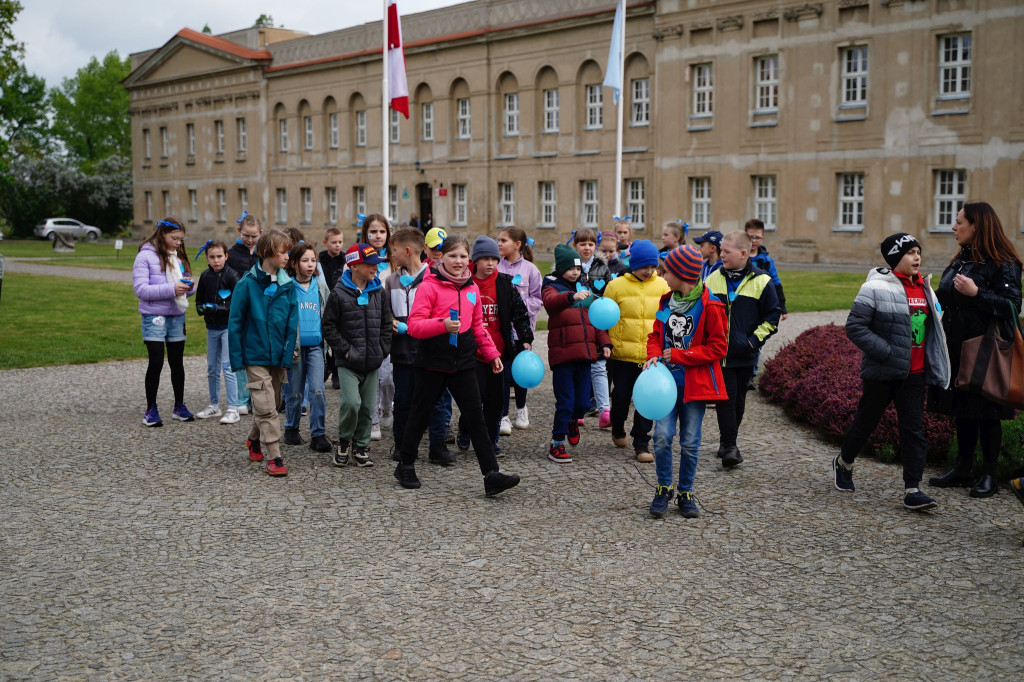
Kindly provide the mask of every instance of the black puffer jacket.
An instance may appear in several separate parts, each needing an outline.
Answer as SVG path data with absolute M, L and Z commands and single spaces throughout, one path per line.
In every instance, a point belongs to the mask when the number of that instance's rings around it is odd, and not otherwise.
M 601 257 L 595 253 L 589 272 L 582 272 L 578 281 L 591 290 L 592 294 L 602 296 L 605 288 L 611 280 L 611 273 L 609 267 Z
M 195 303 L 199 315 L 203 317 L 208 329 L 218 330 L 227 329 L 230 307 L 230 294 L 226 297 L 221 297 L 219 291 L 224 290 L 233 291 L 239 279 L 238 273 L 226 264 L 219 273 L 209 268 L 201 274 L 195 298 Z M 207 304 L 216 306 L 212 309 L 205 309 Z
M 238 273 L 246 273 L 260 261 L 255 252 L 251 253 L 239 240 L 229 248 L 227 255 L 227 264 Z
M 936 293 L 943 310 L 943 322 L 951 363 L 950 390 L 930 390 L 928 397 L 928 410 L 954 416 L 975 419 L 1012 419 L 1014 411 L 986 399 L 980 395 L 953 388 L 959 369 L 963 340 L 984 335 L 992 319 L 1009 321 L 1011 312 L 1007 301 L 1012 302 L 1019 314 L 1022 300 L 1021 284 L 1022 270 L 1018 263 L 1009 261 L 999 265 L 990 261 L 976 260 L 971 247 L 965 246 L 944 271 Z M 979 291 L 975 297 L 967 296 L 956 291 L 953 282 L 956 274 L 964 274 L 978 285 Z
M 346 270 L 329 296 L 323 318 L 323 334 L 334 353 L 336 364 L 359 374 L 365 374 L 379 368 L 390 351 L 392 332 L 392 316 L 390 304 L 378 279 L 371 281 L 361 293 L 351 279 L 351 270 Z M 365 304 L 361 305 L 359 301 L 361 295 L 366 295 Z
M 534 338 L 534 334 L 530 324 L 529 312 L 523 300 L 516 287 L 512 283 L 512 276 L 503 273 L 499 273 L 495 282 L 500 330 L 504 344 L 503 363 L 510 363 L 522 349 L 522 344 L 527 343 L 532 345 Z M 514 327 L 518 341 L 514 342 L 512 332 Z

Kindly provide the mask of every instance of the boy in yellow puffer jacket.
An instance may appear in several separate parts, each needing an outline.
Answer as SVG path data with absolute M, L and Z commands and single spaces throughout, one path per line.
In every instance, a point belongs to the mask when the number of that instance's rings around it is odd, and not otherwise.
M 626 447 L 627 441 L 625 428 L 634 384 L 647 360 L 647 337 L 652 332 L 662 296 L 669 292 L 669 286 L 657 273 L 658 253 L 656 246 L 648 240 L 636 240 L 630 247 L 629 271 L 619 276 L 606 286 L 605 297 L 615 301 L 620 311 L 620 321 L 608 331 L 613 345 L 611 358 L 607 362 L 608 377 L 612 385 L 610 415 L 613 441 L 617 447 Z M 650 451 L 650 444 L 653 422 L 634 410 L 633 424 L 630 433 L 637 462 L 653 462 L 654 458 Z

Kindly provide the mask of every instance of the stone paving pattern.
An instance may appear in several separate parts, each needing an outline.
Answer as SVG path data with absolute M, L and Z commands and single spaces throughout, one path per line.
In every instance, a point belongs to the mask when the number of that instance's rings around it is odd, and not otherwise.
M 857 493 L 841 495 L 831 484 L 829 462 L 839 450 L 752 393 L 739 444 L 747 460 L 734 471 L 719 467 L 714 412 L 708 410 L 696 486 L 706 510 L 701 519 L 652 519 L 646 511 L 652 495 L 627 451 L 612 447 L 609 433 L 589 423 L 571 465 L 555 465 L 545 458 L 553 402 L 549 380 L 529 395 L 532 428 L 503 439 L 505 469 L 523 475 L 520 487 L 488 500 L 474 458 L 463 453 L 452 469 L 421 463 L 422 490 L 403 491 L 392 477 L 388 438 L 372 445 L 377 467 L 337 469 L 305 446 L 283 446 L 290 476 L 273 480 L 246 457 L 243 443 L 248 421 L 225 427 L 214 419 L 147 429 L 142 426 L 144 361 L 0 372 L 4 515 L 0 521 L 0 679 L 480 679 L 797 678 L 1018 679 L 1024 663 L 1023 511 L 1007 490 L 990 500 L 971 500 L 964 490 L 929 490 L 942 504 L 933 515 L 902 510 L 900 469 L 863 457 L 855 470 Z M 187 401 L 193 412 L 206 406 L 205 358 L 187 358 Z M 845 319 L 845 313 L 792 315 L 772 348 L 811 324 Z M 334 435 L 338 393 L 328 390 L 328 436 Z M 159 408 L 169 418 L 172 398 L 165 368 Z M 654 465 L 638 465 L 646 478 L 654 482 Z

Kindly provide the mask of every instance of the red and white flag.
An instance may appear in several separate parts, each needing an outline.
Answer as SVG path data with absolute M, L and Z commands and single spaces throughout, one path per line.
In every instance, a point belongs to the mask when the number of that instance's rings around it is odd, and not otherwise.
M 409 119 L 408 89 L 400 22 L 395 0 L 390 0 L 387 13 L 388 29 L 389 94 L 391 108 L 401 113 Z

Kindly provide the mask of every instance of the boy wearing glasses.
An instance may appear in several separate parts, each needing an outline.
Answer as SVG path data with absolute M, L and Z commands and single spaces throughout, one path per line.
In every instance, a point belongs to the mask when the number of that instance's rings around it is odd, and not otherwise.
M 763 221 L 755 218 L 747 221 L 744 226 L 744 230 L 750 238 L 752 243 L 750 259 L 756 267 L 770 276 L 776 292 L 781 313 L 780 320 L 785 320 L 788 315 L 783 287 L 773 260 L 764 244 L 764 234 L 765 230 Z M 757 375 L 760 353 L 758 353 L 754 367 L 754 371 L 747 384 L 746 391 L 755 389 L 754 379 Z

